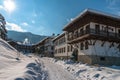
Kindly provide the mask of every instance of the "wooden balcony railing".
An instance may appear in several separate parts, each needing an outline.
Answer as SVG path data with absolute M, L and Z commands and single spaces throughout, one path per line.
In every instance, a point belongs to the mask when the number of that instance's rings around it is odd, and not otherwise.
M 101 30 L 97 32 L 96 31 L 95 29 L 90 29 L 88 30 L 83 30 L 82 32 L 75 34 L 71 34 L 73 35 L 68 36 L 68 41 L 70 41 L 78 38 L 83 36 L 87 34 L 99 36 L 104 37 L 113 38 L 120 39 L 120 34 L 112 32 L 106 32 Z

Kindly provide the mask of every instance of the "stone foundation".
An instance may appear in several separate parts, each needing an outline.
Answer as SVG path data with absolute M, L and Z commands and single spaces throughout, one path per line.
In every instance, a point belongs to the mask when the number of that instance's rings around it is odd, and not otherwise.
M 85 63 L 92 64 L 92 61 L 91 56 L 87 55 L 79 55 L 78 57 L 78 61 L 81 61 L 79 62 Z
M 78 57 L 78 61 L 80 61 L 84 63 L 93 64 L 91 65 L 95 64 L 106 65 L 120 65 L 120 57 L 116 57 L 106 56 L 101 56 L 91 55 L 93 56 L 89 55 L 79 55 Z
M 105 66 L 110 65 L 120 65 L 120 57 L 116 57 L 106 56 L 101 56 L 91 55 L 93 56 L 89 55 L 79 55 L 78 57 L 78 61 L 83 63 L 87 63 L 93 65 L 97 64 L 102 65 L 107 65 Z M 66 57 L 68 56 L 55 56 L 55 58 L 60 59 L 70 59 L 70 56 Z
M 70 59 L 70 56 L 66 57 L 68 56 L 55 56 L 56 59 Z

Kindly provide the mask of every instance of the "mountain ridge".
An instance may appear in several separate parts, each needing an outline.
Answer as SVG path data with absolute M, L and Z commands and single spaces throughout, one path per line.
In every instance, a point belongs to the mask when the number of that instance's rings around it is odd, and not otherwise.
M 8 34 L 6 35 L 8 35 L 8 39 L 12 39 L 12 40 L 20 42 L 25 42 L 23 41 L 27 38 L 29 40 L 31 44 L 36 44 L 37 43 L 46 37 L 48 36 L 34 34 L 30 32 L 20 32 L 16 31 L 8 30 Z

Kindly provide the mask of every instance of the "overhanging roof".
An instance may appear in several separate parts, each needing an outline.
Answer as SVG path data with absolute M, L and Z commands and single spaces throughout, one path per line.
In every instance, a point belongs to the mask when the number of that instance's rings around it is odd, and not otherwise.
M 65 30 L 66 29 L 72 24 L 83 17 L 85 15 L 88 13 L 90 13 L 103 16 L 113 19 L 120 21 L 120 16 L 107 13 L 106 13 L 99 11 L 91 9 L 86 9 L 82 12 L 81 12 L 79 16 L 78 16 L 72 21 L 66 25 L 63 29 L 64 32 Z
M 53 41 L 54 41 L 58 39 L 64 35 L 65 35 L 65 32 L 62 33 L 54 38 Z

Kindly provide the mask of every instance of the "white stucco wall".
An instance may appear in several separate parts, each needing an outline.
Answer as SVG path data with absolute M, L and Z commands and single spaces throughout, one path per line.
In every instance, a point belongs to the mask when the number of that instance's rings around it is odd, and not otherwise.
M 80 48 L 80 43 L 78 43 L 79 45 L 78 51 L 79 51 L 78 55 L 91 55 L 91 49 L 89 45 L 88 49 L 85 49 L 85 46 L 82 51 Z
M 85 46 L 83 50 L 80 50 L 80 43 L 78 43 L 79 47 L 77 48 L 79 52 L 78 55 L 94 55 L 103 56 L 107 56 L 120 57 L 120 52 L 118 48 L 117 49 L 118 45 L 117 43 L 114 43 L 114 47 L 113 45 L 110 49 L 110 45 L 113 43 L 107 42 L 106 41 L 102 47 L 101 45 L 103 42 L 99 40 L 97 40 L 95 44 L 96 45 L 89 45 L 88 49 L 85 49 Z M 73 52 L 68 52 L 68 54 L 66 49 L 66 52 L 64 53 L 59 53 L 54 55 L 57 56 L 68 56 L 66 55 L 70 56 L 72 53 Z M 56 47 L 56 49 L 66 47 L 67 48 L 67 44 L 66 44 Z M 93 44 L 94 41 L 95 40 L 91 40 Z
M 61 48 L 64 48 L 65 46 L 65 52 L 61 53 L 54 54 L 54 56 L 70 56 L 72 52 L 67 52 L 67 48 L 68 44 L 64 43 L 66 44 L 62 44 L 58 46 L 55 46 L 55 51 L 57 48 L 57 50 Z
M 118 45 L 119 44 L 114 43 L 114 46 L 110 47 L 112 48 L 108 47 L 112 44 L 110 42 L 106 42 L 105 41 L 104 46 L 102 46 L 100 45 L 104 42 L 100 41 L 96 41 L 95 45 L 90 45 L 90 47 L 89 47 L 91 51 L 92 52 L 89 51 L 87 52 L 90 52 L 91 55 L 95 55 L 104 56 L 109 56 L 120 57 L 120 52 L 118 48 L 117 49 Z M 93 43 L 93 40 L 92 41 Z

